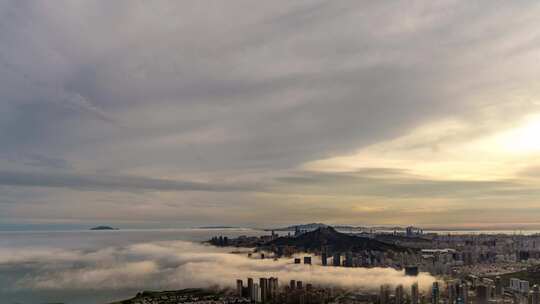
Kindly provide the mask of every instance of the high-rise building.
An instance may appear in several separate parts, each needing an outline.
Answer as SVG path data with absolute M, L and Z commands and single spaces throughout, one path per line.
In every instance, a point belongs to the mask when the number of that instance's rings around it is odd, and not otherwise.
M 301 264 L 301 259 L 299 258 L 295 258 L 294 261 L 295 264 Z
M 296 281 L 294 280 L 290 280 L 290 289 L 294 290 L 296 287 Z
M 540 304 L 540 288 L 537 284 L 533 285 L 532 290 L 530 294 L 530 304 Z
M 395 290 L 395 304 L 403 304 L 404 302 L 404 290 L 402 285 L 398 285 Z
M 440 291 L 439 284 L 438 282 L 434 282 L 432 287 L 431 302 L 433 304 L 439 304 L 440 298 Z
M 406 227 L 406 236 L 408 237 L 412 237 L 414 234 L 414 227 L 410 226 L 408 227 Z
M 267 279 L 266 294 L 266 298 L 269 303 L 273 298 L 274 286 L 275 283 L 272 277 Z
M 529 281 L 524 280 L 520 280 L 520 291 L 525 294 L 528 294 L 529 292 Z
M 418 276 L 419 271 L 418 270 L 418 266 L 406 266 L 405 269 L 405 275 L 410 276 Z
M 346 253 L 345 258 L 345 266 L 348 267 L 352 267 L 353 265 L 353 260 L 352 251 L 351 253 L 350 251 Z
M 341 266 L 341 254 L 339 253 L 334 253 L 333 258 L 333 266 Z
M 278 287 L 278 279 L 273 277 L 270 277 L 268 280 L 268 293 L 267 298 L 272 300 L 276 298 L 277 297 Z
M 469 299 L 468 295 L 469 291 L 468 285 L 466 282 L 462 282 L 462 283 L 458 285 L 458 292 L 457 303 L 460 304 L 468 304 L 468 299 Z
M 253 292 L 254 285 L 253 278 L 248 278 L 247 280 L 248 287 L 247 285 L 248 293 L 247 292 L 248 297 L 252 300 L 256 300 L 253 298 L 254 290 Z
M 522 280 L 515 278 L 510 278 L 510 284 L 509 288 L 514 291 L 517 292 L 524 293 L 528 293 L 529 291 L 529 282 L 524 280 Z
M 500 276 L 497 276 L 495 279 L 495 296 L 497 297 L 501 297 L 503 294 L 503 285 L 502 280 Z
M 458 297 L 457 292 L 458 294 L 458 282 L 454 281 L 450 281 L 448 282 L 447 283 L 448 302 L 450 304 L 456 304 L 457 299 Z
M 321 262 L 323 266 L 327 266 L 327 252 L 325 251 L 324 250 L 321 254 Z
M 276 295 L 276 297 L 279 292 L 279 282 L 277 277 L 275 278 L 274 279 L 274 283 L 275 291 L 274 291 Z
M 236 294 L 240 297 L 244 296 L 243 295 L 243 281 L 240 279 L 237 280 L 236 290 Z
M 302 289 L 303 288 L 303 284 L 302 281 L 298 281 L 296 282 L 297 286 L 297 289 Z
M 419 288 L 418 283 L 415 282 L 411 287 L 411 304 L 419 304 Z
M 476 302 L 474 302 L 480 304 L 484 304 L 488 303 L 489 297 L 489 289 L 487 285 L 481 284 L 477 286 L 476 287 Z
M 305 256 L 304 259 L 304 264 L 308 264 L 310 265 L 312 264 L 312 260 L 311 256 Z
M 380 288 L 379 300 L 380 304 L 389 304 L 390 302 L 390 287 L 387 285 L 381 285 Z
M 268 279 L 266 278 L 260 278 L 259 280 L 259 284 L 261 292 L 261 301 L 262 303 L 266 303 L 268 300 Z
M 252 300 L 256 302 L 257 303 L 261 302 L 261 295 L 259 285 L 260 284 L 254 283 L 253 286 Z

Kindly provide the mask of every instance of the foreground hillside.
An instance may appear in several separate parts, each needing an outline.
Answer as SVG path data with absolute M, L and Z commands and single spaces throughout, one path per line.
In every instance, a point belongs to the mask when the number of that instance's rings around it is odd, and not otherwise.
M 109 304 L 166 304 L 189 303 L 207 303 L 218 302 L 226 304 L 227 303 L 247 303 L 245 299 L 227 295 L 223 292 L 192 288 L 193 289 L 186 289 L 174 291 L 163 291 L 159 292 L 147 291 L 137 294 L 134 298 L 111 303 Z

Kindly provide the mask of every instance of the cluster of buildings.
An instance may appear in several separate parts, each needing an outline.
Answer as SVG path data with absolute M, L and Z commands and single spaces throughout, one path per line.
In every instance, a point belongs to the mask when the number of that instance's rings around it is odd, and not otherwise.
M 278 279 L 273 277 L 268 278 L 260 278 L 258 283 L 254 283 L 253 278 L 248 278 L 246 287 L 243 283 L 243 280 L 239 279 L 237 280 L 236 289 L 236 295 L 240 297 L 248 298 L 253 301 L 257 303 L 270 303 L 275 300 L 278 294 Z
M 410 286 L 381 286 L 379 292 L 364 294 L 347 292 L 338 297 L 327 289 L 297 282 L 278 288 L 277 279 L 270 278 L 254 283 L 248 279 L 246 286 L 241 281 L 236 294 L 256 303 L 367 303 L 390 304 L 468 304 L 481 303 L 540 304 L 540 287 L 534 284 L 539 281 L 529 282 L 524 272 L 531 271 L 540 279 L 540 266 L 530 270 L 535 265 L 540 265 L 540 235 L 502 234 L 444 234 L 426 233 L 419 229 L 411 227 L 400 234 L 362 233 L 361 237 L 371 238 L 414 250 L 400 252 L 390 251 L 359 250 L 351 251 L 332 251 L 330 246 L 324 246 L 318 250 L 312 250 L 309 254 L 294 258 L 294 264 L 300 264 L 342 267 L 389 267 L 402 270 L 409 276 L 416 276 L 420 272 L 427 272 L 441 279 L 428 289 L 421 292 L 417 284 Z M 241 237 L 233 241 L 239 244 L 264 244 L 278 237 L 275 233 L 261 237 Z M 274 250 L 276 257 L 298 254 L 304 249 L 291 246 L 283 246 Z M 212 242 L 232 246 L 230 239 L 214 238 Z M 298 230 L 294 235 L 300 235 L 306 232 Z
M 245 285 L 243 279 L 238 279 L 236 285 L 236 296 L 247 299 L 253 303 L 293 304 L 317 304 L 328 303 L 329 299 L 329 294 L 326 289 L 316 288 L 311 284 L 305 284 L 301 281 L 291 280 L 288 285 L 280 288 L 278 278 L 271 277 L 269 278 L 259 278 L 258 283 L 254 282 L 253 278 L 248 278 Z
M 412 284 L 407 291 L 401 284 L 393 289 L 388 285 L 381 286 L 377 300 L 369 303 L 388 304 L 540 304 L 540 287 L 536 285 L 529 289 L 529 282 L 515 278 L 511 278 L 507 286 L 499 276 L 493 280 L 488 278 L 479 278 L 474 276 L 470 276 L 465 279 L 450 279 L 443 281 L 435 281 L 428 292 L 421 292 L 417 283 Z
M 335 253 L 330 257 L 323 251 L 320 257 L 320 265 L 324 266 L 347 267 L 360 267 L 389 266 L 405 270 L 405 275 L 417 276 L 419 272 L 419 269 L 416 263 L 412 263 L 410 259 L 400 259 L 401 262 L 394 263 L 392 259 L 388 257 L 385 253 L 364 251 L 355 253 L 351 252 L 348 252 L 344 255 L 340 253 Z M 314 264 L 312 256 L 294 257 L 294 264 L 305 264 L 310 265 Z M 406 257 L 408 255 L 399 255 L 402 257 Z
M 527 269 L 531 266 L 540 264 L 540 235 L 479 234 L 453 235 L 427 234 L 423 236 L 431 241 L 423 246 L 416 257 L 408 256 L 409 261 L 419 266 L 421 270 L 436 275 L 442 275 L 473 274 L 479 276 L 494 276 L 498 274 L 515 272 Z
M 433 282 L 431 288 L 422 290 L 416 282 L 406 287 L 402 285 L 395 286 L 387 285 L 380 286 L 379 291 L 368 292 L 357 290 L 335 287 L 321 287 L 295 280 L 279 286 L 279 279 L 274 277 L 254 279 L 250 278 L 246 280 L 238 279 L 236 283 L 236 289 L 228 292 L 214 291 L 207 291 L 198 289 L 162 292 L 149 292 L 139 293 L 135 298 L 120 302 L 124 304 L 254 304 L 260 303 L 265 304 L 540 304 L 540 288 L 537 284 L 530 287 L 529 282 L 515 278 L 510 279 L 506 285 L 500 277 L 492 279 L 469 276 L 463 279 L 450 279 Z
M 502 303 L 525 304 L 540 304 L 540 287 L 536 284 L 531 287 L 529 281 L 516 278 L 510 278 L 506 284 L 500 276 L 496 276 L 494 279 L 486 278 L 479 278 L 473 275 L 469 275 L 466 280 L 461 281 L 467 283 L 471 290 L 473 290 L 475 294 L 475 303 Z M 456 281 L 449 281 L 448 284 L 450 290 L 457 284 Z
M 357 250 L 353 252 L 334 252 L 326 248 L 320 248 L 320 252 L 313 252 L 321 257 L 321 265 L 327 265 L 353 267 L 402 267 L 406 265 L 418 265 L 420 270 L 436 275 L 449 275 L 457 268 L 484 268 L 485 271 L 494 273 L 514 270 L 520 270 L 529 265 L 540 264 L 540 235 L 500 234 L 447 234 L 425 233 L 420 228 L 406 227 L 404 234 L 396 232 L 392 234 L 375 232 L 354 234 L 361 237 L 375 239 L 386 243 L 414 249 L 416 253 L 408 252 L 402 252 L 363 250 Z M 214 237 L 208 242 L 214 245 L 253 248 L 261 247 L 279 237 L 274 231 L 270 235 L 256 236 L 242 236 L 233 239 L 221 236 Z M 302 252 L 302 248 L 297 248 L 293 246 L 281 246 L 276 248 L 268 248 L 269 252 L 274 252 L 277 257 L 290 256 L 296 253 Z M 301 235 L 306 232 L 297 228 L 295 236 Z
M 450 234 L 445 235 L 437 234 L 426 234 L 422 232 L 412 231 L 412 237 L 407 237 L 407 233 L 395 237 L 368 235 L 364 237 L 382 239 L 395 245 L 407 246 L 415 251 L 403 252 L 363 250 L 352 252 L 332 252 L 324 248 L 314 254 L 320 255 L 320 264 L 324 266 L 363 267 L 390 267 L 398 269 L 402 269 L 409 265 L 417 265 L 420 271 L 439 276 L 452 276 L 473 274 L 479 276 L 494 276 L 498 274 L 522 271 L 535 265 L 540 265 L 540 235 L 479 234 L 466 234 L 462 235 Z
M 272 231 L 270 235 L 254 236 L 247 236 L 243 235 L 236 238 L 229 238 L 226 236 L 215 236 L 210 239 L 208 243 L 215 246 L 224 247 L 230 246 L 233 247 L 256 247 L 276 239 L 280 236 Z
M 321 253 L 321 265 L 325 266 L 329 266 L 356 267 L 368 267 L 385 266 L 392 263 L 392 257 L 396 253 L 392 252 L 387 252 L 367 250 L 357 251 L 356 252 L 348 251 L 344 253 L 340 252 L 334 252 L 330 255 L 325 249 Z
M 377 301 L 380 304 L 406 304 L 404 303 L 416 304 L 425 303 L 426 299 L 424 295 L 420 294 L 418 283 L 413 283 L 415 284 L 411 285 L 410 292 L 405 291 L 403 285 L 399 285 L 395 288 L 393 293 L 390 285 L 381 285 L 379 295 Z
M 325 288 L 293 280 L 284 286 L 279 286 L 277 278 L 260 278 L 257 283 L 251 278 L 247 278 L 246 285 L 242 279 L 237 280 L 235 296 L 247 300 L 251 303 L 316 304 L 328 303 L 335 304 L 492 304 L 540 304 L 540 287 L 536 285 L 529 289 L 528 282 L 512 278 L 509 286 L 504 286 L 500 278 L 492 279 L 481 279 L 471 276 L 465 279 L 440 281 L 434 282 L 430 289 L 422 292 L 417 282 L 406 288 L 402 284 L 395 287 L 388 285 L 381 285 L 379 293 L 354 291 L 342 289 Z

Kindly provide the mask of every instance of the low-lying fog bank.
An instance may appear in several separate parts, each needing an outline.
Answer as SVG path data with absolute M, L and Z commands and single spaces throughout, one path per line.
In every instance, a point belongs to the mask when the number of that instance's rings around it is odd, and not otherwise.
M 27 248 L 23 250 L 0 249 L 0 271 L 9 272 L 23 272 L 24 274 L 11 282 L 11 286 L 4 286 L 4 290 L 17 289 L 43 289 L 47 290 L 64 289 L 68 290 L 109 289 L 177 289 L 193 287 L 206 287 L 210 286 L 233 287 L 237 278 L 254 278 L 274 276 L 280 279 L 282 284 L 292 279 L 317 284 L 359 289 L 378 289 L 381 284 L 402 284 L 407 287 L 418 280 L 421 288 L 427 288 L 435 278 L 427 274 L 421 274 L 417 277 L 406 277 L 403 272 L 388 268 L 355 268 L 311 266 L 293 264 L 291 259 L 281 259 L 277 261 L 270 259 L 263 260 L 250 258 L 243 254 L 231 254 L 232 248 L 218 248 L 197 243 L 182 241 L 165 241 L 163 242 L 142 243 L 121 247 L 108 247 L 95 251 L 86 251 L 61 249 Z

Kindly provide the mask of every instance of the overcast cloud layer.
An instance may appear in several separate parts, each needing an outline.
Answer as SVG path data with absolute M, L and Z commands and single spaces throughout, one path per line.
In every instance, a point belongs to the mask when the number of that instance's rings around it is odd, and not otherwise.
M 404 224 L 462 226 L 538 226 L 540 145 L 531 134 L 540 129 L 540 85 L 540 5 L 535 2 L 482 1 L 468 2 L 442 1 L 344 1 L 194 2 L 172 1 L 13 1 L 0 1 L 0 224 L 27 223 L 109 223 L 158 226 L 208 224 L 267 226 L 310 221 L 358 224 Z

